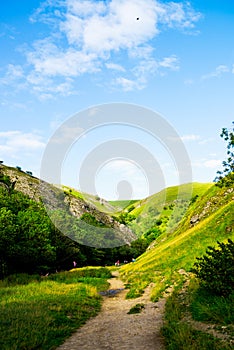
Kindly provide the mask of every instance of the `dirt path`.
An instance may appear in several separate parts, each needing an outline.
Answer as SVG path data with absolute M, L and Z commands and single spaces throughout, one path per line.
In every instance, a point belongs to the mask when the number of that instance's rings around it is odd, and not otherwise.
M 62 345 L 57 349 L 62 350 L 150 350 L 161 350 L 165 349 L 163 339 L 160 333 L 160 329 L 162 325 L 162 317 L 164 309 L 165 300 L 163 299 L 156 303 L 150 302 L 150 290 L 152 286 L 147 287 L 143 296 L 139 298 L 127 300 L 125 298 L 127 291 L 123 290 L 114 296 L 110 297 L 106 296 L 104 299 L 101 312 L 94 318 L 88 320 L 86 324 L 78 330 Z M 124 288 L 123 282 L 118 277 L 118 272 L 113 272 L 114 277 L 107 281 L 110 283 L 110 289 L 120 289 Z M 144 303 L 144 309 L 138 314 L 127 314 L 131 307 L 138 303 Z

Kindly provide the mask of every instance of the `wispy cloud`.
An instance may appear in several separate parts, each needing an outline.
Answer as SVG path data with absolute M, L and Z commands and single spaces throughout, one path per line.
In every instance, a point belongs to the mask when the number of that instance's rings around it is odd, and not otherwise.
M 171 55 L 173 56 L 163 58 L 162 60 L 158 62 L 159 67 L 161 67 L 172 70 L 178 70 L 179 68 L 179 61 L 178 57 L 175 56 L 177 55 Z
M 219 159 L 203 159 L 192 163 L 193 167 L 200 168 L 219 169 L 218 168 L 222 166 L 222 161 Z
M 23 78 L 24 77 L 24 73 L 23 68 L 19 65 L 17 65 L 9 64 L 6 68 L 4 76 L 1 78 L 0 79 L 0 83 L 4 85 L 8 85 L 12 83 L 13 82 L 17 82 Z
M 9 67 L 13 72 L 13 76 L 19 79 L 26 75 L 26 83 L 32 87 L 32 91 L 44 98 L 51 98 L 53 94 L 67 95 L 71 93 L 74 85 L 79 77 L 85 74 L 97 74 L 107 69 L 115 74 L 129 71 L 129 76 L 122 76 L 112 81 L 126 91 L 145 87 L 150 75 L 158 73 L 160 69 L 168 70 L 177 70 L 179 66 L 177 57 L 173 55 L 160 59 L 155 56 L 152 41 L 163 29 L 168 27 L 187 32 L 194 29 L 195 24 L 201 17 L 200 13 L 194 11 L 189 2 L 170 2 L 166 4 L 155 0 L 113 0 L 109 1 L 79 0 L 45 0 L 30 18 L 32 23 L 42 22 L 51 28 L 48 35 L 33 42 L 30 48 L 24 49 L 27 62 L 24 73 L 21 67 Z M 124 65 L 116 61 L 116 54 L 125 56 Z
M 179 69 L 179 62 L 178 58 L 174 55 L 170 57 L 166 57 L 161 60 L 156 60 L 151 57 L 147 57 L 144 53 L 144 59 L 139 61 L 137 65 L 130 70 L 125 76 L 120 76 L 111 81 L 114 87 L 119 87 L 125 91 L 140 90 L 144 89 L 146 87 L 148 80 L 153 75 L 157 74 L 164 75 L 166 71 L 172 70 L 174 71 Z
M 207 74 L 202 76 L 201 79 L 202 80 L 206 80 L 212 78 L 216 78 L 220 77 L 226 73 L 230 72 L 230 70 L 228 66 L 224 65 L 221 65 L 217 66 L 213 72 Z
M 111 70 L 115 70 L 117 71 L 124 72 L 126 71 L 124 67 L 121 65 L 114 63 L 106 63 L 106 67 Z
M 169 136 L 168 139 L 169 140 L 177 142 L 178 141 L 184 141 L 182 142 L 189 141 L 187 142 L 191 141 L 195 141 L 200 140 L 200 136 L 195 134 L 191 134 L 187 135 L 184 135 L 176 137 L 173 137 Z
M 14 157 L 23 152 L 27 151 L 27 152 L 38 150 L 42 150 L 45 146 L 46 145 L 43 141 L 41 137 L 38 133 L 24 133 L 20 131 L 16 130 L 11 130 L 13 131 L 0 132 L 0 151 L 1 157 L 9 156 Z
M 200 140 L 200 136 L 198 135 L 192 134 L 188 134 L 190 135 L 185 135 L 181 136 L 181 140 L 184 141 L 195 141 Z
M 141 90 L 145 87 L 144 81 L 140 81 L 135 79 L 134 80 L 128 79 L 124 77 L 119 77 L 112 81 L 114 87 L 119 87 L 124 91 Z
M 13 166 L 18 165 L 25 169 L 33 172 L 37 176 L 40 172 L 40 159 L 46 146 L 46 142 L 41 136 L 39 131 L 25 132 L 18 130 L 12 130 L 10 131 L 6 131 L 0 132 L 0 159 L 4 161 L 4 163 Z
M 215 169 L 221 166 L 222 165 L 222 161 L 217 159 L 211 159 L 213 160 L 208 160 L 204 162 L 204 166 L 207 168 L 210 168 Z
M 45 147 L 45 143 L 42 140 L 41 136 L 36 133 L 24 133 L 20 131 L 16 130 L 12 130 L 14 131 L 6 131 L 0 132 L 0 141 L 2 145 L 7 147 L 9 149 L 16 150 L 18 151 L 24 149 L 40 149 L 44 147 Z

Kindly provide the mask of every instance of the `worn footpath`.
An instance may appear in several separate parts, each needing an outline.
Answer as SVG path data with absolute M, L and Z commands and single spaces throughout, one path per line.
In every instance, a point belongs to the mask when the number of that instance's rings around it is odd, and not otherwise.
M 142 296 L 138 298 L 129 300 L 125 299 L 127 291 L 123 290 L 113 296 L 105 296 L 104 299 L 101 312 L 95 317 L 88 320 L 86 324 L 78 330 L 57 349 L 59 350 L 147 350 L 161 350 L 165 349 L 163 339 L 160 333 L 160 329 L 162 325 L 165 300 L 161 299 L 156 303 L 150 302 L 150 292 L 151 286 L 148 286 Z M 124 284 L 118 277 L 118 272 L 113 272 L 114 277 L 109 280 L 111 290 L 120 289 L 124 288 Z M 139 303 L 145 305 L 140 314 L 128 314 L 130 308 Z

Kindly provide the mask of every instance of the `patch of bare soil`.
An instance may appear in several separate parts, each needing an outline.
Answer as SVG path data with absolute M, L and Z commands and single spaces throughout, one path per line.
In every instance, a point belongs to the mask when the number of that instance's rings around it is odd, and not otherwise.
M 165 303 L 165 299 L 161 299 L 156 303 L 150 302 L 150 291 L 153 285 L 149 285 L 146 289 L 144 294 L 139 298 L 127 300 L 125 298 L 127 291 L 123 290 L 113 296 L 105 296 L 104 299 L 101 312 L 94 318 L 88 320 L 86 324 L 75 332 L 66 342 L 57 349 L 61 350 L 137 350 L 165 350 L 163 336 L 159 333 L 163 323 L 163 315 Z M 121 289 L 125 288 L 123 283 L 118 277 L 118 272 L 112 274 L 116 277 L 109 279 L 110 286 L 109 290 Z M 145 306 L 139 314 L 128 314 L 129 309 L 139 303 Z

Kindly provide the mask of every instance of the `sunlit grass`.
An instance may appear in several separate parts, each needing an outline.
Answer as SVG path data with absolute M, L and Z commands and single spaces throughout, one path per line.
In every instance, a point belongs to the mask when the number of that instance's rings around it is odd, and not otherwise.
M 213 294 L 209 291 L 208 291 L 203 287 L 199 285 L 198 280 L 195 279 L 191 281 L 188 291 L 190 298 L 190 310 L 194 319 L 198 321 L 208 322 L 218 324 L 222 326 L 226 326 L 234 323 L 234 292 L 227 297 L 220 296 Z
M 17 285 L 0 288 L 0 332 L 1 336 L 0 345 L 0 350 L 37 349 L 54 349 L 60 344 L 76 329 L 86 322 L 87 319 L 95 315 L 99 312 L 101 305 L 101 298 L 97 291 L 108 289 L 108 284 L 106 280 L 110 275 L 109 271 L 104 268 L 95 268 L 89 269 L 77 269 L 69 272 L 53 275 L 40 281 L 29 282 L 27 285 Z
M 164 241 L 161 236 L 158 243 L 155 247 L 148 251 L 138 258 L 136 262 L 128 264 L 120 269 L 121 275 L 125 281 L 129 284 L 130 288 L 128 295 L 133 297 L 137 294 L 142 293 L 142 289 L 148 284 L 152 282 L 159 283 L 161 287 L 157 287 L 159 296 L 154 289 L 154 298 L 158 298 L 167 285 L 176 281 L 176 274 L 178 270 L 183 269 L 188 272 L 193 265 L 197 257 L 205 254 L 207 246 L 216 244 L 217 240 L 225 242 L 229 238 L 234 238 L 234 231 L 226 233 L 226 227 L 234 227 L 234 218 L 232 214 L 234 210 L 234 203 L 230 202 L 221 208 L 194 227 L 181 232 L 174 236 L 165 237 Z M 161 276 L 160 282 L 158 275 Z
M 196 350 L 207 350 L 211 349 L 218 350 L 230 350 L 233 348 L 231 342 L 227 339 L 225 342 L 208 334 L 205 330 L 205 328 L 201 331 L 195 330 L 191 322 L 187 322 L 187 314 L 192 308 L 192 316 L 197 320 L 215 322 L 217 329 L 222 330 L 222 326 L 233 322 L 233 317 L 228 319 L 227 314 L 233 314 L 233 296 L 227 299 L 215 296 L 201 290 L 197 281 L 193 279 L 187 292 L 183 292 L 181 296 L 181 288 L 176 288 L 172 295 L 168 298 L 165 309 L 165 320 L 162 332 L 165 338 L 166 346 L 166 350 L 173 350 L 180 349 L 185 350 L 189 349 Z M 220 316 L 217 318 L 217 313 Z

